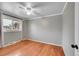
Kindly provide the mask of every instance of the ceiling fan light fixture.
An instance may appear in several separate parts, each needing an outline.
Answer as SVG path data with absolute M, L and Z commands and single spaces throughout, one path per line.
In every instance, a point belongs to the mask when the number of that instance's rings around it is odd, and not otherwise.
M 31 12 L 29 11 L 27 11 L 27 15 L 31 15 Z
M 32 8 L 28 7 L 25 7 L 25 9 L 27 13 L 26 12 L 27 15 L 31 15 L 32 11 Z

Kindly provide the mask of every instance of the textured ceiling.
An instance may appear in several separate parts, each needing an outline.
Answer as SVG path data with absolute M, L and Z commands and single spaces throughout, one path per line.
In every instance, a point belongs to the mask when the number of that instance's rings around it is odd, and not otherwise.
M 31 18 L 36 18 L 45 16 L 57 14 L 61 13 L 64 7 L 65 3 L 66 2 L 29 2 L 34 10 L 35 8 L 37 12 L 37 13 L 34 14 L 36 15 L 27 15 L 25 11 L 23 9 L 19 8 L 21 5 L 25 5 L 25 7 L 28 2 L 20 3 L 22 2 L 3 2 L 1 3 L 0 4 L 1 4 L 0 8 L 1 6 L 0 10 L 1 8 L 2 10 L 10 12 L 12 14 L 14 14 L 18 16 L 19 17 L 33 19 Z

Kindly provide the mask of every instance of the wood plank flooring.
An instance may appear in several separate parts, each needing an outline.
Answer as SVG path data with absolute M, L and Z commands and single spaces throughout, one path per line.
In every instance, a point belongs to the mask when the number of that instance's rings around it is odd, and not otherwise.
M 59 46 L 51 45 L 39 42 L 37 42 L 29 40 L 24 40 L 19 42 L 18 42 L 15 44 L 2 48 L 0 48 L 0 56 L 64 56 L 63 48 Z

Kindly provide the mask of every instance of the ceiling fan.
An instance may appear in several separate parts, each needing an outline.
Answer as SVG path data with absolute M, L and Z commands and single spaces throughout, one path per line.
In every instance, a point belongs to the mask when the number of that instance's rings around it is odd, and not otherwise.
M 23 2 L 18 2 L 20 3 L 20 7 L 19 8 L 23 9 L 26 13 L 28 15 L 35 15 L 35 16 L 39 14 L 40 16 L 40 12 L 38 8 L 36 7 L 40 7 L 38 5 L 32 6 L 32 4 L 28 2 L 27 3 Z

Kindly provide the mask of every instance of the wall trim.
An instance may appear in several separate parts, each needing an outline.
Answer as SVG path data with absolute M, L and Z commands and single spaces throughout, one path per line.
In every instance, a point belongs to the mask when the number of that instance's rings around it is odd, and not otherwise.
M 65 9 L 67 6 L 68 2 L 66 2 L 63 8 L 61 13 L 63 14 L 65 10 Z
M 63 47 L 62 45 L 58 44 L 50 43 L 38 40 L 26 39 L 29 40 L 39 42 L 52 45 Z M 26 40 L 25 38 L 24 40 Z
M 33 18 L 31 20 L 43 18 L 53 16 L 62 15 L 64 13 L 57 13 L 59 14 L 54 14 L 45 16 Z
M 50 43 L 42 41 L 29 39 L 24 39 L 22 40 L 23 39 L 15 41 L 9 43 L 5 45 L 4 44 L 2 48 L 5 47 L 12 45 L 21 41 L 28 40 L 29 40 L 42 43 L 53 45 L 58 46 L 63 48 L 63 46 L 58 44 Z
M 14 41 L 2 46 L 2 48 L 5 47 L 12 45 L 18 42 L 22 41 L 22 39 L 19 40 L 15 41 Z

